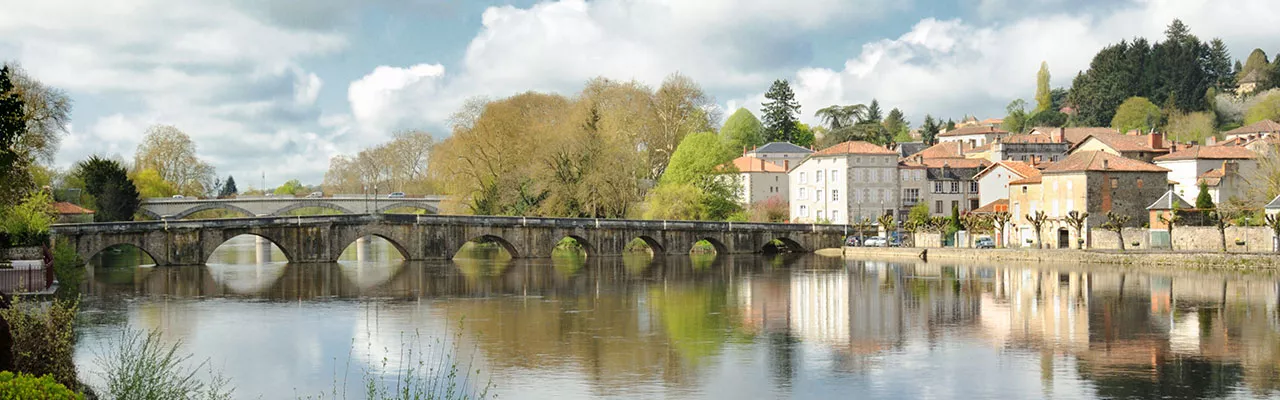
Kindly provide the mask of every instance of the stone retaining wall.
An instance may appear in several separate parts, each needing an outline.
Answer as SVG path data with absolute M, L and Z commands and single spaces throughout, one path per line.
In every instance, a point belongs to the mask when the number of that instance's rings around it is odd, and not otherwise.
M 1120 249 L 1118 238 L 1115 232 L 1098 228 L 1089 229 L 1092 241 L 1089 246 L 1091 249 L 1112 250 L 1116 250 Z M 1125 249 L 1150 249 L 1150 234 L 1149 230 L 1141 228 L 1123 228 L 1123 234 L 1125 241 Z M 1139 244 L 1136 246 L 1132 245 L 1135 241 Z
M 947 261 L 966 261 L 992 263 L 1007 261 L 1026 261 L 1078 264 L 1157 265 L 1173 266 L 1185 268 L 1280 270 L 1280 254 L 1227 254 L 1207 252 L 1129 251 L 1069 250 L 1001 249 L 971 249 L 937 248 L 926 249 L 916 248 L 849 248 L 844 249 L 844 257 L 859 259 L 918 259 L 922 253 L 926 253 L 928 262 Z

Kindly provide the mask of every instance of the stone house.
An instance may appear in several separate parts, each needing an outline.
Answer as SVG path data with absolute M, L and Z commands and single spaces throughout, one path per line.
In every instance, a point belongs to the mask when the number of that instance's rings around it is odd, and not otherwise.
M 1150 163 L 1157 157 L 1170 153 L 1170 143 L 1166 141 L 1161 133 L 1154 133 L 1147 135 L 1109 134 L 1098 134 L 1092 135 L 1076 145 L 1071 149 L 1072 153 L 1078 152 L 1101 151 L 1127 158 Z
M 1044 247 L 1073 247 L 1082 234 L 1086 243 L 1091 240 L 1088 234 L 1090 228 L 1100 226 L 1106 221 L 1108 212 L 1130 216 L 1128 226 L 1137 227 L 1145 223 L 1148 216 L 1147 207 L 1168 191 L 1168 169 L 1144 162 L 1123 157 L 1104 151 L 1079 151 L 1058 162 L 1047 165 L 1042 171 L 1040 179 L 1024 179 L 1010 183 L 1010 207 L 1013 214 L 1013 243 L 1026 244 L 1036 242 L 1034 225 L 1025 217 L 1043 210 L 1049 219 L 1041 231 Z M 1088 212 L 1088 217 L 1079 235 L 1066 221 L 1069 211 Z
M 738 195 L 739 204 L 749 205 L 774 199 L 783 202 L 787 202 L 788 190 L 788 175 L 786 169 L 781 166 L 762 159 L 748 156 L 742 156 L 730 162 L 736 169 L 739 180 L 740 189 Z
M 1097 135 L 1118 135 L 1122 133 L 1109 127 L 1037 127 L 1030 130 L 1028 134 L 1020 135 L 1012 135 L 1003 142 L 1012 143 L 1016 143 L 1025 141 L 1030 142 L 1050 142 L 1067 143 L 1073 146 L 1080 143 L 1090 136 Z
M 979 203 L 984 206 L 1001 199 L 1009 199 L 1009 184 L 1014 181 L 1036 177 L 1040 176 L 1040 171 L 1036 167 L 1029 163 L 1018 161 L 998 161 L 979 172 L 975 178 L 978 182 Z
M 1205 182 L 1209 187 L 1210 195 L 1215 204 L 1234 197 L 1241 198 L 1249 186 L 1246 178 L 1253 175 L 1257 169 L 1257 153 L 1240 146 L 1190 146 L 1154 159 L 1156 165 L 1170 170 L 1169 179 L 1175 182 L 1174 189 L 1175 193 L 1183 198 L 1194 199 L 1199 193 L 1198 183 Z
M 1263 83 L 1263 74 L 1260 72 L 1264 69 L 1254 69 L 1237 81 L 1237 87 L 1235 91 L 1236 95 L 1244 95 L 1254 93 L 1259 85 Z
M 95 211 L 84 208 L 72 203 L 66 202 L 56 202 L 52 204 L 56 214 L 56 223 L 89 223 L 94 222 L 94 217 Z
M 898 206 L 898 153 L 871 143 L 859 141 L 851 141 L 838 144 L 812 154 L 789 172 L 790 193 L 789 198 L 791 220 L 799 222 L 830 221 L 835 224 L 846 224 L 855 219 L 875 219 L 880 215 L 893 212 Z
M 969 126 L 951 130 L 938 135 L 938 142 L 961 142 L 973 147 L 982 146 L 993 142 L 999 138 L 1009 135 L 1009 132 L 1000 129 L 993 126 Z
M 1269 120 L 1263 120 L 1242 127 L 1227 131 L 1222 133 L 1224 142 L 1240 139 L 1247 140 L 1251 140 L 1270 137 L 1280 134 L 1280 123 Z
M 898 163 L 899 179 L 900 201 L 897 219 L 901 221 L 907 220 L 911 209 L 919 204 L 930 204 L 929 182 L 927 176 L 928 167 L 923 164 L 903 160 Z
M 788 171 L 797 166 L 807 157 L 815 151 L 786 142 L 772 142 L 744 152 L 743 156 L 758 158 L 781 166 Z
M 931 204 L 930 209 L 932 216 L 950 216 L 953 208 L 958 210 L 961 214 L 981 207 L 980 200 L 978 182 L 975 177 L 990 164 L 985 160 L 979 159 L 951 160 L 944 159 L 925 159 L 920 163 L 927 167 L 925 175 L 929 187 L 928 200 Z

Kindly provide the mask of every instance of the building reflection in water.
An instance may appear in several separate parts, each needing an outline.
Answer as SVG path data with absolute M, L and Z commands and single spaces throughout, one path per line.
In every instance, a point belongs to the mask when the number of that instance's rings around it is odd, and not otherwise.
M 411 330 L 428 320 L 439 326 L 462 320 L 462 339 L 477 350 L 486 367 L 520 389 L 526 373 L 546 379 L 581 379 L 594 395 L 609 395 L 622 388 L 639 397 L 700 388 L 746 367 L 738 364 L 759 349 L 763 373 L 784 398 L 797 383 L 832 373 L 868 380 L 886 370 L 907 368 L 958 348 L 988 349 L 994 357 L 965 359 L 942 367 L 998 371 L 1028 359 L 1039 391 L 1021 395 L 1041 398 L 1077 389 L 1092 397 L 1191 397 L 1280 394 L 1280 282 L 1272 275 L 1180 271 L 1124 272 L 1107 267 L 1051 266 L 1004 267 L 838 260 L 811 256 L 689 258 L 636 256 L 621 258 L 578 257 L 521 261 L 479 254 L 440 262 L 403 262 L 390 244 L 371 243 L 336 264 L 287 264 L 279 253 L 266 256 L 251 238 L 202 268 L 98 268 L 86 291 L 92 295 L 182 298 L 246 297 L 276 300 L 369 299 L 392 302 L 374 319 L 402 321 L 394 329 Z M 166 309 L 157 302 L 142 302 L 135 317 L 167 330 L 192 333 L 195 328 L 175 325 L 200 323 L 195 308 Z M 423 306 L 393 306 L 406 300 Z

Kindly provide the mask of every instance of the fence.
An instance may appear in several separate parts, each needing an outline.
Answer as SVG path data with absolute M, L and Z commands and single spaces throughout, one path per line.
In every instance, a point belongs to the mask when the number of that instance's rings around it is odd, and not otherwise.
M 48 249 L 39 247 L 23 247 L 6 249 L 0 253 L 0 293 L 8 294 L 40 292 L 50 288 L 54 279 L 52 258 Z

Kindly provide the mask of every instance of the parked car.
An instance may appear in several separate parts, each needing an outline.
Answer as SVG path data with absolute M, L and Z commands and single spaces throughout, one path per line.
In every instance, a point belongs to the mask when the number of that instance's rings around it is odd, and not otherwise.
M 856 236 L 848 236 L 844 242 L 844 246 L 851 247 L 858 247 L 862 246 L 860 239 Z
M 402 198 L 406 197 L 405 193 L 403 192 L 395 192 L 388 194 L 387 198 Z
M 306 198 L 321 198 L 324 196 L 322 192 L 316 191 L 318 192 L 313 192 L 307 195 Z
M 995 248 L 994 242 L 992 238 L 988 237 L 978 238 L 975 242 L 975 248 L 982 249 L 991 249 Z
M 887 241 L 885 237 L 878 236 L 868 238 L 864 241 L 864 245 L 870 247 L 883 247 L 887 246 Z
M 901 247 L 902 245 L 901 239 L 902 238 L 894 236 L 896 237 L 891 237 L 888 241 L 888 246 L 893 247 Z
M 180 194 L 179 194 L 171 196 L 174 199 L 181 199 L 185 198 L 185 196 Z

